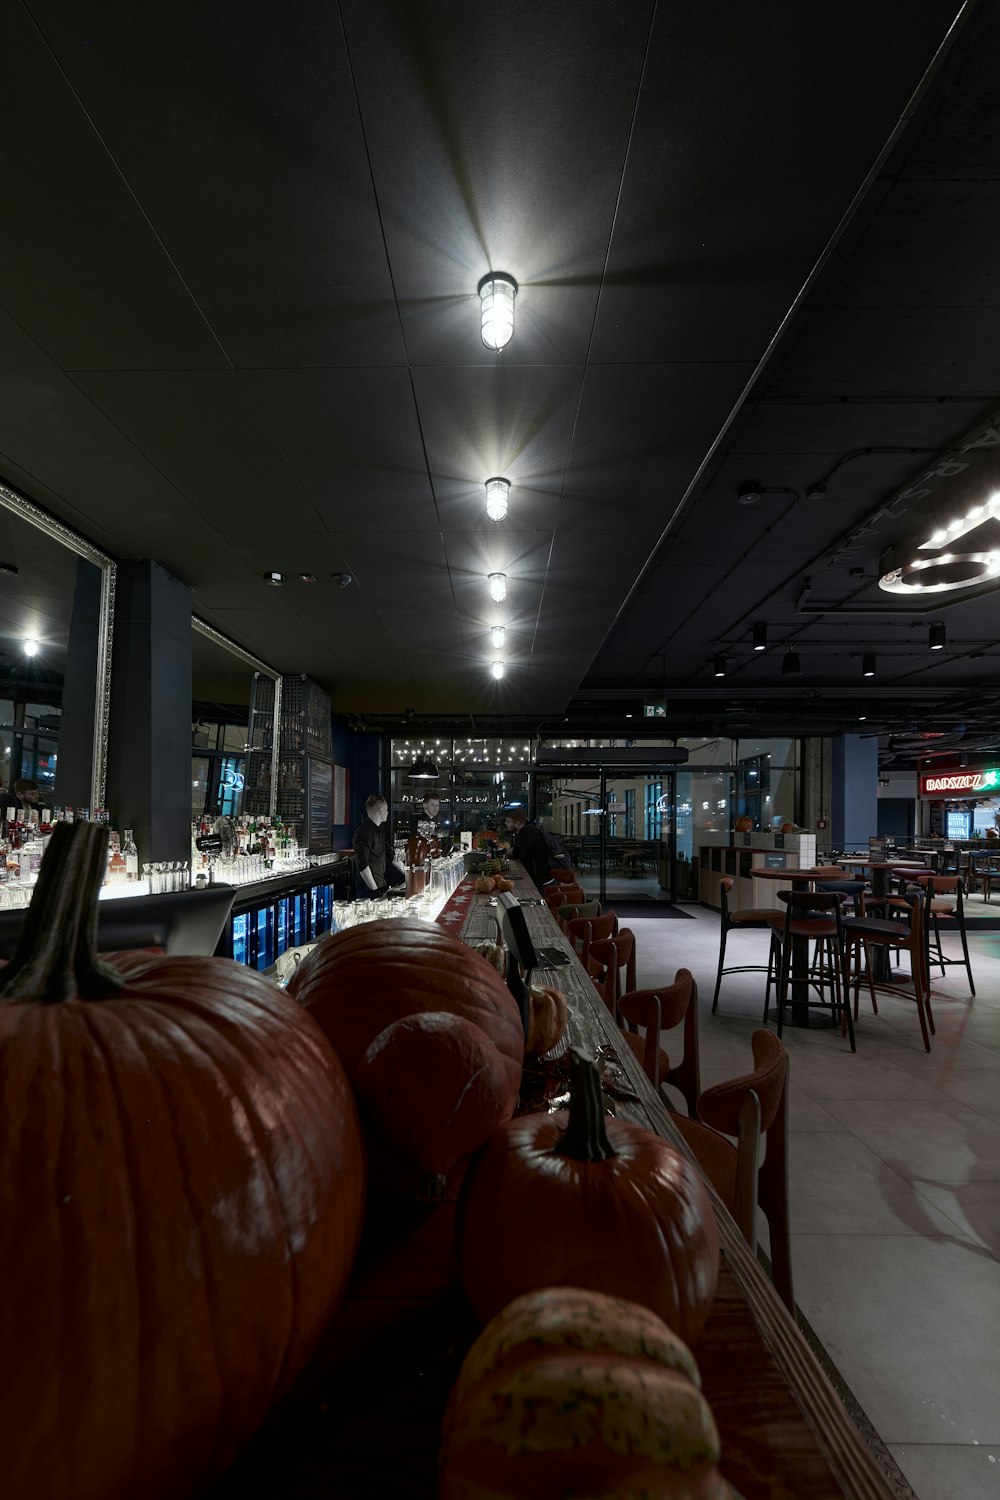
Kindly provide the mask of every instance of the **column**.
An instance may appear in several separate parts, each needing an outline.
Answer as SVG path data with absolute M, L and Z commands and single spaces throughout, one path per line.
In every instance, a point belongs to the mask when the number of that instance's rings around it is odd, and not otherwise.
M 831 791 L 831 828 L 832 846 L 838 850 L 867 849 L 869 837 L 878 834 L 878 741 L 876 736 L 845 735 L 835 737 L 832 742 Z
M 133 829 L 141 864 L 153 859 L 188 861 L 190 855 L 191 782 L 192 647 L 190 589 L 149 558 L 119 564 L 117 572 L 108 767 L 108 805 L 117 830 Z

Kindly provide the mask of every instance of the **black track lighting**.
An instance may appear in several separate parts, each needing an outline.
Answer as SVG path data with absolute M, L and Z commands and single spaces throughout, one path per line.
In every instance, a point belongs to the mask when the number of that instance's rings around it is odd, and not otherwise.
M 935 622 L 930 625 L 929 630 L 929 650 L 942 650 L 946 642 L 946 630 L 944 622 Z
M 756 652 L 764 652 L 767 648 L 767 623 L 756 623 L 753 627 L 753 650 Z
M 721 654 L 715 656 L 714 661 L 714 677 L 724 677 L 726 674 L 726 657 Z
M 862 675 L 866 678 L 873 678 L 876 674 L 876 656 L 872 653 L 863 654 Z

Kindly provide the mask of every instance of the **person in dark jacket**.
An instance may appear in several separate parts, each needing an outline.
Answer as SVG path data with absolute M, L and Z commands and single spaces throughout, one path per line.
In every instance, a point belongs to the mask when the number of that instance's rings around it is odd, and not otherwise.
M 353 845 L 357 863 L 357 891 L 360 896 L 375 897 L 384 895 L 389 886 L 405 884 L 406 872 L 393 862 L 394 848 L 387 825 L 388 805 L 385 798 L 376 793 L 366 799 L 366 816 L 353 835 Z
M 522 807 L 514 807 L 507 810 L 504 815 L 505 828 L 513 835 L 512 857 L 523 865 L 526 872 L 539 890 L 550 882 L 552 861 L 549 849 L 539 828 L 529 820 L 526 810 Z

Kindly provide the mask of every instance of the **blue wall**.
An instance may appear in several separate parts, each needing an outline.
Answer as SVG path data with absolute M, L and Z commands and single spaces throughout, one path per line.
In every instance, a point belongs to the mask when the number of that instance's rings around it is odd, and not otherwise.
M 875 736 L 844 735 L 832 739 L 831 792 L 831 839 L 833 848 L 843 850 L 868 849 L 868 838 L 878 833 L 878 742 Z
M 382 736 L 378 733 L 357 733 L 350 729 L 346 720 L 335 714 L 332 718 L 332 748 L 334 765 L 345 767 L 349 772 L 348 823 L 332 826 L 332 846 L 335 850 L 350 848 L 354 831 L 363 816 L 365 800 L 371 793 L 384 790 L 381 783 L 381 760 Z

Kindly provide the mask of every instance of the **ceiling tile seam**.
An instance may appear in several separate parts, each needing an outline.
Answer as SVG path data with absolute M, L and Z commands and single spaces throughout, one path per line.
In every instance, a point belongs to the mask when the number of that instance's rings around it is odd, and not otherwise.
M 961 6 L 872 164 L 839 219 L 777 327 L 761 357 L 690 482 L 662 533 L 660 540 L 613 619 L 595 656 L 599 656 L 654 561 L 659 548 L 702 484 L 707 470 L 786 333 L 792 326 L 809 293 L 854 219 L 869 191 L 878 181 L 882 168 L 909 124 L 971 10 L 976 0 L 962 0 Z
M 74 515 L 70 517 L 52 508 L 52 501 L 42 508 L 52 509 L 52 514 L 59 520 L 73 527 L 86 541 L 103 550 L 115 561 L 119 560 L 114 550 L 115 540 L 108 532 L 105 541 L 98 541 L 91 533 L 94 522 L 62 495 L 55 492 L 50 485 L 25 467 L 10 454 L 0 449 L 0 461 L 8 462 L 21 473 L 27 476 L 46 496 L 61 502 Z M 5 478 L 4 482 L 16 491 L 19 487 Z M 28 495 L 34 504 L 42 504 L 32 495 Z M 97 530 L 103 533 L 105 528 L 98 526 Z

